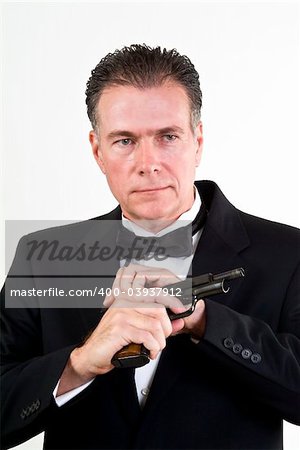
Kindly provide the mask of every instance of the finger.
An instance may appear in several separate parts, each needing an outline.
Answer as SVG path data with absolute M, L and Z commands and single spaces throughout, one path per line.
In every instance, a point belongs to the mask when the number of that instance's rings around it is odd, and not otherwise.
M 172 330 L 171 334 L 174 335 L 178 333 L 183 330 L 185 326 L 185 322 L 184 319 L 180 318 L 182 319 L 178 319 L 171 321 Z
M 150 333 L 153 337 L 159 344 L 159 350 L 163 349 L 166 344 L 166 337 L 165 333 L 164 326 L 161 320 L 157 318 L 147 316 L 143 314 L 138 314 L 134 319 L 132 324 L 137 328 Z M 172 330 L 169 331 L 172 332 Z
M 159 294 L 155 296 L 155 302 L 173 310 L 175 308 L 181 309 L 180 313 L 187 309 L 185 305 L 183 305 L 179 298 L 175 296 L 167 295 L 163 292 L 160 292 Z
M 113 315 L 119 314 L 120 310 L 123 315 L 123 319 L 124 325 L 129 324 L 151 331 L 155 329 L 158 321 L 165 337 L 168 337 L 172 332 L 172 326 L 165 307 L 162 305 L 154 302 L 150 303 L 138 302 L 134 303 L 129 299 L 119 299 L 114 302 L 111 309 L 114 311 Z
M 135 293 L 134 300 L 137 301 L 147 303 L 154 303 L 155 301 L 155 288 L 149 288 L 145 287 L 146 283 L 146 277 L 144 273 L 138 273 L 134 279 L 132 284 L 133 292 Z
M 103 302 L 103 307 L 104 305 L 107 309 L 108 308 L 112 305 L 115 300 L 114 294 L 114 287 L 112 287 L 108 292 L 110 293 L 108 294 L 107 294 Z
M 131 312 L 130 316 L 124 309 L 116 309 L 110 319 L 110 327 L 113 331 L 112 338 L 122 342 L 124 346 L 131 343 L 143 344 L 151 352 L 155 354 L 164 348 L 166 344 L 165 336 L 162 325 L 159 320 L 153 317 L 148 317 L 136 311 Z
M 146 274 L 147 285 L 151 286 L 162 287 L 166 286 L 170 284 L 173 284 L 179 281 L 181 281 L 182 280 L 173 273 L 165 269 L 160 269 L 159 271 L 151 272 Z
M 153 336 L 150 332 L 142 330 L 135 330 L 132 335 L 133 336 L 132 341 L 133 342 L 138 344 L 142 344 L 149 350 L 151 359 L 155 359 L 158 354 L 164 347 L 159 344 L 159 343 Z
M 160 322 L 163 332 L 165 337 L 168 337 L 172 332 L 172 325 L 168 315 L 164 306 L 163 305 L 155 304 L 151 303 L 153 304 L 147 304 L 147 308 L 146 309 L 144 305 L 142 308 L 138 308 L 137 311 L 146 316 L 147 316 L 146 320 L 150 320 L 150 324 L 151 322 L 151 318 L 155 319 L 155 320 Z
M 160 268 L 155 268 L 138 264 L 130 264 L 126 269 L 123 275 L 128 274 L 128 276 L 132 275 L 135 277 L 138 275 L 145 275 L 148 286 L 157 286 L 162 287 L 168 284 L 172 284 L 176 282 L 181 281 L 181 278 L 180 278 L 170 271 L 166 269 Z
M 124 266 L 117 271 L 117 272 L 109 295 L 107 295 L 103 303 L 104 306 L 108 308 L 109 307 L 111 306 L 116 299 L 115 294 L 115 293 L 119 293 L 120 295 L 121 290 L 120 285 L 120 281 L 122 277 L 124 270 Z
M 144 288 L 146 283 L 146 273 L 142 272 L 137 272 L 132 282 L 132 288 L 135 289 L 140 288 Z
M 120 288 L 122 292 L 128 292 L 128 290 L 132 288 L 133 282 L 136 276 L 139 272 L 139 268 L 140 266 L 136 264 L 130 264 L 129 266 L 125 267 L 120 278 Z

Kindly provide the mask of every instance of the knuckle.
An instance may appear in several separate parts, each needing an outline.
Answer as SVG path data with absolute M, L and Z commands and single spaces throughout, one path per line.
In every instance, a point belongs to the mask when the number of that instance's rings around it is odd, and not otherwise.
M 165 331 L 165 335 L 168 336 L 172 333 L 172 325 L 170 320 L 168 319 L 166 322 Z
M 126 309 L 124 308 L 125 309 L 119 308 L 121 309 L 116 309 L 113 313 L 111 319 L 111 324 L 115 326 L 121 327 L 127 322 L 127 318 Z
M 114 312 L 112 320 L 114 320 L 115 323 L 119 322 L 123 317 L 123 311 L 119 309 L 115 309 Z
M 157 315 L 161 321 L 162 320 L 165 318 L 166 312 L 166 307 L 165 309 L 164 305 L 159 305 L 157 308 Z
M 145 330 L 138 330 L 136 333 L 137 340 L 139 340 L 140 341 L 137 343 L 141 343 L 145 341 L 145 340 L 148 341 L 152 339 L 152 336 L 150 332 Z
M 149 320 L 150 319 L 146 320 L 150 322 L 151 329 L 156 332 L 161 330 L 162 326 L 161 325 L 161 321 L 155 318 L 152 318 Z

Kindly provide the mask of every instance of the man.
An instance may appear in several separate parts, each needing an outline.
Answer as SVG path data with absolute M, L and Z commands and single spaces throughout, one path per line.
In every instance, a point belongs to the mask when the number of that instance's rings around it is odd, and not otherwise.
M 26 289 L 43 286 L 45 274 L 55 279 L 59 273 L 76 278 L 114 273 L 112 291 L 105 290 L 104 314 L 100 314 L 99 306 L 77 309 L 74 302 L 62 308 L 56 303 L 44 308 L 24 296 L 21 303 L 12 304 L 12 297 L 3 304 L 3 448 L 15 445 L 45 429 L 46 449 L 258 449 L 282 449 L 282 419 L 299 424 L 300 334 L 299 276 L 299 234 L 296 229 L 257 218 L 236 210 L 213 182 L 194 182 L 195 169 L 200 162 L 203 140 L 200 116 L 202 97 L 197 73 L 189 59 L 173 51 L 133 44 L 103 58 L 93 71 L 86 90 L 88 112 L 93 128 L 89 137 L 94 156 L 120 206 L 98 220 L 37 233 L 21 239 L 7 283 L 10 288 L 22 274 Z M 46 239 L 73 240 L 83 243 L 90 241 L 90 228 L 96 229 L 99 240 L 114 246 L 133 236 L 163 238 L 193 222 L 194 234 L 189 238 L 191 251 L 177 255 L 167 253 L 164 262 L 142 256 L 122 257 L 106 271 L 106 266 L 91 258 L 88 275 L 81 264 L 79 272 L 53 257 L 47 269 L 38 254 L 28 258 L 28 246 Z M 178 297 L 156 293 L 154 297 L 146 289 L 163 287 L 193 274 L 224 271 L 236 267 L 244 267 L 246 279 L 237 281 L 229 293 L 199 300 L 192 316 L 170 321 L 166 307 L 178 313 L 186 310 Z M 112 361 L 115 354 L 129 343 L 143 344 L 150 352 L 151 362 L 142 369 L 115 369 Z M 98 224 L 108 224 L 105 231 L 99 231 Z M 123 228 L 115 231 L 112 221 Z

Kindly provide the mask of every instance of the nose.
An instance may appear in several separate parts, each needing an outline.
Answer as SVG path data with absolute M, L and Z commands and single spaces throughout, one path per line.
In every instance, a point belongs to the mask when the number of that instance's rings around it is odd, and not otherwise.
M 161 169 L 161 156 L 158 150 L 154 144 L 149 140 L 140 141 L 138 148 L 136 150 L 135 160 L 137 170 L 140 175 L 147 175 L 152 174 L 159 173 Z

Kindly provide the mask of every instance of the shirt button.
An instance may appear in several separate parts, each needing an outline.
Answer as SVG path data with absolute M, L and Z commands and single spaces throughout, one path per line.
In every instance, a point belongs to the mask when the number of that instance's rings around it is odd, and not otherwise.
M 261 360 L 262 359 L 260 354 L 256 353 L 254 353 L 251 357 L 251 361 L 255 364 L 259 363 Z
M 244 349 L 241 354 L 241 356 L 245 359 L 249 359 L 251 357 L 252 353 L 253 352 L 249 349 Z
M 149 393 L 149 388 L 144 388 L 141 390 L 141 394 L 144 396 L 147 396 Z
M 235 354 L 239 354 L 242 350 L 243 348 L 241 344 L 235 344 L 232 349 Z
M 229 338 L 224 339 L 223 344 L 225 348 L 232 348 L 234 344 L 234 342 L 231 338 L 227 337 Z

